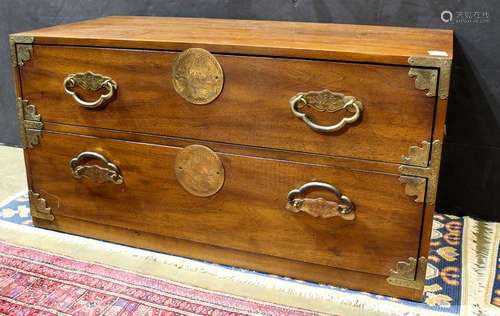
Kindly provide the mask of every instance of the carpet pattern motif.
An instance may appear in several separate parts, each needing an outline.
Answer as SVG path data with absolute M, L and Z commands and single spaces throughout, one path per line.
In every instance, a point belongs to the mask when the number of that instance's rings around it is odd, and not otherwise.
M 491 299 L 490 303 L 495 306 L 499 307 L 500 308 L 500 242 L 497 250 L 499 255 L 496 261 L 495 277 L 493 283 Z M 499 311 L 499 316 L 500 314 L 500 310 Z
M 313 311 L 264 302 L 208 290 L 179 283 L 138 274 L 97 264 L 56 255 L 27 247 L 2 242 L 2 234 L 0 230 L 0 315 L 255 315 L 313 315 Z M 270 284 L 276 279 L 289 282 L 291 286 L 304 285 L 313 297 L 316 291 L 329 291 L 333 297 L 343 297 L 352 298 L 353 306 L 366 304 L 368 310 L 380 316 L 384 310 L 389 315 L 470 315 L 475 314 L 500 315 L 500 264 L 498 236 L 490 237 L 495 245 L 495 254 L 490 267 L 475 266 L 469 262 L 477 239 L 481 237 L 470 233 L 472 223 L 477 226 L 477 221 L 447 215 L 435 214 L 426 277 L 424 302 L 419 303 L 296 280 L 230 267 L 223 267 L 235 275 L 243 274 L 268 279 Z M 465 283 L 471 269 L 479 271 L 478 275 L 484 275 L 488 296 L 488 312 L 475 308 L 465 308 L 463 304 L 474 305 L 468 298 L 470 290 Z M 27 195 L 21 195 L 0 207 L 0 219 L 28 226 L 32 226 Z M 220 265 L 208 264 L 215 267 Z
M 195 288 L 143 276 L 98 265 L 53 255 L 32 249 L 11 245 L 0 241 L 0 312 L 9 315 L 115 315 L 218 315 L 222 316 L 255 314 L 264 315 L 315 315 L 315 313 L 236 297 Z

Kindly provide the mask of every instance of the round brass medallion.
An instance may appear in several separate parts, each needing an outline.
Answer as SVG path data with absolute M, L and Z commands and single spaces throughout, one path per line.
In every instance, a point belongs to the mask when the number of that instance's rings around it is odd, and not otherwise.
M 218 97 L 222 90 L 224 81 L 222 68 L 216 58 L 209 52 L 200 48 L 191 48 L 184 51 L 178 55 L 173 65 L 172 72 L 172 81 L 175 91 L 181 96 L 189 102 L 195 104 L 208 104 Z
M 215 152 L 206 146 L 198 145 L 192 145 L 182 149 L 176 156 L 175 167 L 176 178 L 183 188 L 195 196 L 206 197 L 210 196 L 218 192 L 221 188 L 224 182 L 224 169 L 221 161 Z

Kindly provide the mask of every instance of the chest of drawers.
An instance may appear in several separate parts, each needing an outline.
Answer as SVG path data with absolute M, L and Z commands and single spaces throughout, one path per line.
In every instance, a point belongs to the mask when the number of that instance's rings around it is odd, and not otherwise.
M 179 18 L 110 17 L 10 35 L 22 139 L 24 143 L 32 214 L 36 226 L 270 273 L 417 300 L 421 299 L 436 195 L 450 75 L 453 36 L 452 31 L 328 24 Z

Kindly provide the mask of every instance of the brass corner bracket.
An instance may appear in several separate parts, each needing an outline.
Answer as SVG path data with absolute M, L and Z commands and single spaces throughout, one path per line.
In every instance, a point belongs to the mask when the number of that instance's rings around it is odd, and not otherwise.
M 39 143 L 39 139 L 44 125 L 41 120 L 41 116 L 37 112 L 35 105 L 29 104 L 29 100 L 22 100 L 19 96 L 16 100 L 16 105 L 17 109 L 20 128 L 21 138 L 24 148 L 32 148 Z
M 397 262 L 395 271 L 391 269 L 389 277 L 386 279 L 388 283 L 392 285 L 420 290 L 422 290 L 424 286 L 427 264 L 427 259 L 424 257 L 420 257 L 418 260 L 410 256 L 407 261 L 401 261 Z
M 29 61 L 33 53 L 33 47 L 32 45 L 34 41 L 34 36 L 14 35 L 10 35 L 9 40 L 11 60 L 13 66 L 17 66 L 21 67 L 28 61 Z
M 421 57 L 413 56 L 408 58 L 408 62 L 411 66 L 420 67 L 427 67 L 436 68 L 438 69 L 420 68 L 410 68 L 408 75 L 411 77 L 415 77 L 415 87 L 420 90 L 427 90 L 426 95 L 430 97 L 436 96 L 436 91 L 439 98 L 444 99 L 448 98 L 451 72 L 451 67 L 452 61 L 446 58 L 428 57 L 429 56 Z
M 30 211 L 33 218 L 41 219 L 49 221 L 54 221 L 54 217 L 52 213 L 51 208 L 46 206 L 46 200 L 40 197 L 40 194 L 36 193 L 31 190 L 29 190 Z
M 437 186 L 439 173 L 442 145 L 440 140 L 434 140 L 432 144 L 426 141 L 422 142 L 422 147 L 411 146 L 409 150 L 409 156 L 402 156 L 402 165 L 400 165 L 399 170 L 401 174 L 400 178 L 400 182 L 405 184 L 405 191 L 407 195 L 416 196 L 415 202 L 424 202 L 424 200 L 430 205 L 434 205 L 436 198 Z M 430 153 L 430 159 L 427 166 L 427 160 Z
M 403 164 L 418 166 L 422 167 L 426 167 L 428 163 L 429 155 L 431 147 L 430 143 L 426 141 L 421 143 L 421 147 L 417 146 L 410 146 L 408 152 L 408 156 L 401 155 L 401 160 Z

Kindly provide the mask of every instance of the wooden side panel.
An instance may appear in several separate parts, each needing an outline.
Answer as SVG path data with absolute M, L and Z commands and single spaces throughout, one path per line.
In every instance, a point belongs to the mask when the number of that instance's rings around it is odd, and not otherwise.
M 391 175 L 316 165 L 219 153 L 225 169 L 225 184 L 217 194 L 207 198 L 195 197 L 183 189 L 176 181 L 174 163 L 179 148 L 60 134 L 46 131 L 41 143 L 30 154 L 33 189 L 46 199 L 56 217 L 63 216 L 228 248 L 274 256 L 333 267 L 382 275 L 387 275 L 396 262 L 418 254 L 423 205 L 416 203 L 406 195 L 397 175 Z M 305 213 L 291 213 L 285 209 L 287 192 L 313 180 L 332 183 L 355 203 L 357 218 L 352 222 L 337 217 L 328 219 L 315 218 Z M 79 180 L 73 178 L 68 163 L 82 151 L 95 151 L 103 154 L 121 169 L 125 182 L 121 185 L 107 183 L 99 185 L 87 179 Z M 309 197 L 322 196 L 327 199 L 336 199 L 332 196 L 319 191 L 310 193 Z
M 154 134 L 322 154 L 399 163 L 402 154 L 407 153 L 409 146 L 418 145 L 425 140 L 430 141 L 434 114 L 434 99 L 425 96 L 425 92 L 415 89 L 415 80 L 408 77 L 408 67 L 403 67 L 241 56 L 216 55 L 224 71 L 225 82 L 222 94 L 213 102 L 207 105 L 193 105 L 175 93 L 171 81 L 171 65 L 178 53 L 49 46 L 35 45 L 33 59 L 21 69 L 24 97 L 31 101 L 43 115 L 44 122 L 50 122 Z M 365 105 L 361 119 L 337 132 L 328 134 L 315 132 L 290 112 L 289 99 L 298 92 L 328 89 L 357 97 Z M 118 84 L 117 97 L 103 108 L 91 110 L 80 107 L 63 89 L 63 81 L 68 74 L 89 71 L 112 77 Z M 308 114 L 314 121 L 324 125 L 332 125 L 353 113 L 328 113 L 309 110 Z M 97 97 L 95 92 L 93 96 L 85 95 L 88 99 Z
M 420 252 L 419 256 L 428 257 L 431 239 L 433 218 L 435 210 L 435 202 L 433 205 L 425 204 L 424 215 Z M 438 99 L 437 102 L 435 118 L 435 122 L 433 130 L 433 140 L 439 140 L 444 144 L 446 136 L 445 133 L 446 124 L 445 126 L 447 108 L 448 104 L 448 99 Z

